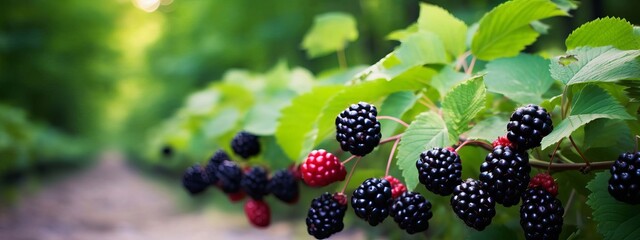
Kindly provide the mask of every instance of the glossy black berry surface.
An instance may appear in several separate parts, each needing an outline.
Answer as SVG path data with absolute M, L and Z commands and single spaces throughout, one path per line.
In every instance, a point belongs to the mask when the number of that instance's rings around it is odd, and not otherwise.
M 461 160 L 458 154 L 448 149 L 440 148 L 435 148 L 421 153 L 419 158 L 416 162 L 416 166 L 418 170 L 419 180 L 429 191 L 444 196 L 450 195 L 455 187 L 462 182 L 461 178 L 462 170 Z
M 527 150 L 539 146 L 543 137 L 547 136 L 553 129 L 551 117 L 545 109 L 536 105 L 530 104 L 526 106 L 519 108 L 511 115 L 509 123 L 507 125 L 507 138 L 521 150 Z
M 340 144 L 342 150 L 347 151 L 354 155 L 360 156 L 364 156 L 371 152 L 379 144 L 381 137 L 381 126 L 377 119 L 377 110 L 375 106 L 361 101 L 360 103 L 352 105 L 337 116 L 335 121 L 336 129 L 336 139 Z

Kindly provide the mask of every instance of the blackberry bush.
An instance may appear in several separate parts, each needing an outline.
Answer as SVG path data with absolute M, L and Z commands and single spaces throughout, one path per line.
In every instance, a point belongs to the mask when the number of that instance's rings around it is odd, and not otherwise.
M 640 204 L 640 152 L 630 153 L 629 152 L 620 154 L 618 158 L 610 168 L 611 177 L 609 180 L 608 191 L 613 197 L 619 201 L 631 204 Z
M 389 206 L 392 200 L 392 191 L 390 183 L 386 179 L 370 178 L 362 183 L 352 194 L 351 203 L 353 209 L 357 216 L 368 222 L 371 226 L 375 226 L 384 221 L 384 219 L 389 215 Z
M 495 208 L 495 203 L 493 199 L 483 187 L 483 185 L 480 181 L 472 179 L 468 179 L 455 187 L 450 202 L 453 209 L 457 216 L 464 221 L 466 225 L 480 231 L 485 229 L 491 222 L 496 213 Z
M 434 148 L 432 149 L 421 153 L 420 156 L 416 162 L 416 166 L 418 170 L 419 181 L 431 192 L 444 196 L 450 195 L 455 187 L 461 182 L 462 169 L 461 160 L 457 153 L 448 149 L 440 148 Z
M 494 148 L 492 152 L 487 155 L 480 169 L 481 171 L 479 179 L 484 184 L 484 188 L 493 198 L 497 202 L 507 207 L 515 205 L 519 203 L 522 194 L 529 184 L 531 168 L 529 162 L 528 154 L 516 151 L 509 147 L 500 146 Z
M 337 116 L 335 121 L 336 129 L 336 138 L 340 145 L 343 151 L 347 151 L 354 155 L 360 156 L 364 156 L 371 152 L 379 143 L 381 139 L 380 124 L 377 119 L 377 110 L 375 106 L 364 102 L 360 102 L 357 104 L 353 104 Z

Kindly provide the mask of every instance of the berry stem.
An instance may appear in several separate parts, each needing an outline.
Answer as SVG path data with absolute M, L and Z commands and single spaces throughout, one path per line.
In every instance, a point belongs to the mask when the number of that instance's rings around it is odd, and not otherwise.
M 347 163 L 356 157 L 356 155 L 352 155 L 352 156 L 348 158 L 342 162 L 343 165 Z
M 391 163 L 393 159 L 394 154 L 398 144 L 400 142 L 400 138 L 399 138 L 394 142 L 394 146 L 393 144 L 388 160 L 388 161 L 385 172 L 385 176 L 387 176 L 389 175 L 389 171 Z
M 353 166 L 352 167 L 351 171 L 350 171 L 346 181 L 340 193 L 343 195 L 348 185 L 355 170 L 355 169 L 359 162 L 362 157 L 357 157 L 357 159 Z
M 466 70 L 466 74 L 471 75 L 476 61 L 476 57 L 474 55 L 470 63 L 469 68 Z
M 563 218 L 565 218 L 570 208 L 573 201 L 574 196 L 575 198 L 575 193 L 577 192 L 573 188 L 568 199 L 567 203 L 565 207 L 565 210 L 563 214 Z
M 461 67 L 466 71 L 468 67 L 466 63 L 466 59 L 471 53 L 470 51 L 466 51 L 457 58 L 455 67 L 455 71 L 459 71 Z
M 401 138 L 402 136 L 402 134 L 397 134 L 399 135 L 395 135 L 386 139 L 382 139 L 379 144 L 379 145 L 384 144 L 389 142 L 394 141 Z
M 480 146 L 490 151 L 494 150 L 493 149 L 493 147 L 491 144 L 481 141 L 476 140 L 472 140 L 466 139 L 468 140 L 465 140 L 453 151 L 458 152 L 463 146 L 468 145 Z
M 588 160 L 582 152 L 578 147 L 575 142 L 571 136 L 568 137 L 571 143 L 574 148 L 578 153 L 583 160 L 584 161 L 585 161 L 587 169 L 590 165 L 590 162 Z
M 438 111 L 438 114 L 440 114 L 440 108 L 438 108 L 434 102 L 425 95 L 422 95 L 420 99 L 418 99 L 423 101 L 420 101 L 424 103 L 422 104 L 426 106 L 431 110 L 434 111 Z
M 377 119 L 382 119 L 391 120 L 396 122 L 406 127 L 409 127 L 409 124 L 405 122 L 398 118 L 390 116 L 377 116 Z
M 549 166 L 548 164 L 547 172 L 550 172 L 554 158 L 556 154 L 558 149 L 562 142 L 563 142 L 564 138 L 562 138 L 556 145 L 549 160 Z

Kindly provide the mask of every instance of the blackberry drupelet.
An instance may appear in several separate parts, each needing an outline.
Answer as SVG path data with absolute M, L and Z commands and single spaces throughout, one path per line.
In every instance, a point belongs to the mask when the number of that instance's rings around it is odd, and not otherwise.
M 265 169 L 261 167 L 256 166 L 249 169 L 243 176 L 240 183 L 242 188 L 245 193 L 255 200 L 262 200 L 264 195 L 268 195 L 269 192 L 267 188 L 269 181 L 267 173 Z
M 431 192 L 444 196 L 450 195 L 455 187 L 462 182 L 461 176 L 462 174 L 462 169 L 461 160 L 457 153 L 451 150 L 442 148 L 434 148 L 432 149 L 421 153 L 419 158 L 416 162 L 416 166 L 418 170 L 419 180 Z
M 233 139 L 231 143 L 232 150 L 238 155 L 245 159 L 249 158 L 249 157 L 257 155 L 260 151 L 260 144 L 257 136 L 247 132 L 242 131 L 237 133 Z
M 182 181 L 183 185 L 189 193 L 193 194 L 197 194 L 203 192 L 209 185 L 209 181 L 205 175 L 203 167 L 198 164 L 196 164 L 186 169 L 186 171 L 184 172 Z
M 520 152 L 508 147 L 499 145 L 492 150 L 486 157 L 480 168 L 481 173 L 479 179 L 483 184 L 484 189 L 492 196 L 495 201 L 507 207 L 515 205 L 519 203 L 522 194 L 526 189 L 530 180 L 530 173 L 531 169 L 527 152 Z
M 527 105 L 527 106 L 516 109 L 510 118 L 510 122 L 506 125 L 508 130 L 507 137 L 518 149 L 524 151 L 539 146 L 543 137 L 547 136 L 553 130 L 553 126 L 551 118 L 548 112 L 543 108 L 532 104 Z
M 364 102 L 360 102 L 357 104 L 353 104 L 337 116 L 335 121 L 336 129 L 336 139 L 340 144 L 342 150 L 347 151 L 356 156 L 364 156 L 369 153 L 379 144 L 381 137 L 381 126 L 377 119 L 377 110 L 375 106 Z
M 523 196 L 523 202 L 520 211 L 520 223 L 525 233 L 525 238 L 531 240 L 546 239 L 544 240 L 558 239 L 562 230 L 564 210 L 560 201 L 554 197 L 548 192 L 542 188 L 538 187 L 533 189 L 527 189 Z
M 353 193 L 351 199 L 351 204 L 357 216 L 368 222 L 371 226 L 375 226 L 383 221 L 389 215 L 389 206 L 392 200 L 392 191 L 390 183 L 386 179 L 370 178 L 362 183 Z
M 619 201 L 631 204 L 640 204 L 640 152 L 632 153 L 621 153 L 610 169 L 611 177 L 609 181 L 608 191 L 613 197 Z
M 276 171 L 271 178 L 268 185 L 268 190 L 277 198 L 284 202 L 289 203 L 294 203 L 298 201 L 299 195 L 299 186 L 298 181 L 293 174 L 293 173 L 285 169 Z
M 450 202 L 453 209 L 457 216 L 464 221 L 466 225 L 480 231 L 484 230 L 491 222 L 496 213 L 495 210 L 495 202 L 485 189 L 484 190 L 480 181 L 472 179 L 468 179 L 455 187 Z
M 238 167 L 236 163 L 231 161 L 225 161 L 218 166 L 218 171 L 215 173 L 219 180 L 219 184 L 224 193 L 237 193 L 241 191 L 241 187 L 240 183 L 242 179 L 243 174 L 242 170 Z
M 405 192 L 393 202 L 390 208 L 390 214 L 401 229 L 404 229 L 408 234 L 413 234 L 427 230 L 429 226 L 428 220 L 432 218 L 431 206 L 432 207 L 431 203 L 418 193 L 412 192 Z
M 308 233 L 318 239 L 324 239 L 329 237 L 334 234 L 343 230 L 344 226 L 343 220 L 347 207 L 345 196 L 336 194 L 335 196 L 327 192 L 326 192 L 319 197 L 312 200 L 311 205 L 306 220 L 307 229 Z

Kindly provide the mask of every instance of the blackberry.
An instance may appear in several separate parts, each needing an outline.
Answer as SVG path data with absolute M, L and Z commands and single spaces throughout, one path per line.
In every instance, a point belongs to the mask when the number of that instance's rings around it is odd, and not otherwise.
M 224 193 L 237 193 L 241 191 L 241 187 L 240 183 L 242 179 L 243 175 L 242 171 L 235 162 L 230 161 L 226 160 L 228 161 L 223 161 L 223 163 L 219 165 L 216 174 L 219 180 L 219 184 Z
M 553 129 L 552 121 L 548 112 L 543 108 L 532 104 L 526 105 L 528 106 L 518 108 L 510 117 L 510 121 L 507 125 L 507 131 L 508 129 L 507 137 L 511 142 L 515 144 L 517 148 L 524 151 L 539 146 L 543 137 L 547 136 Z
M 218 165 L 222 163 L 223 161 L 227 160 L 231 160 L 230 156 L 223 150 L 222 149 L 218 149 L 210 159 L 209 164 Z
M 347 208 L 346 200 L 344 195 L 338 195 L 334 196 L 327 192 L 326 192 L 319 197 L 312 200 L 311 205 L 306 220 L 307 229 L 308 233 L 318 239 L 325 239 L 338 232 L 342 231 L 344 227 L 343 219 Z
M 461 159 L 456 152 L 448 149 L 438 148 L 434 148 L 432 149 L 421 153 L 419 158 L 416 162 L 416 166 L 419 174 L 419 180 L 431 192 L 444 196 L 450 195 L 457 184 L 458 185 L 462 181 L 461 177 L 462 171 Z
M 480 181 L 472 179 L 467 179 L 466 181 L 455 187 L 450 202 L 453 209 L 457 216 L 464 221 L 466 225 L 480 231 L 484 230 L 491 222 L 496 213 L 495 210 L 495 203 L 493 199 L 486 190 L 484 190 Z
M 268 186 L 268 190 L 277 198 L 284 202 L 289 203 L 293 203 L 297 202 L 299 195 L 299 185 L 297 180 L 291 172 L 287 170 L 279 170 L 274 173 L 269 182 Z
M 335 121 L 336 129 L 336 138 L 340 145 L 342 150 L 347 151 L 356 156 L 364 156 L 369 153 L 379 144 L 381 137 L 380 129 L 381 130 L 380 124 L 377 119 L 377 110 L 375 106 L 364 102 L 360 102 L 357 104 L 353 104 L 337 116 Z
M 351 204 L 357 216 L 368 222 L 371 226 L 375 226 L 383 221 L 389 215 L 389 206 L 392 200 L 392 191 L 391 184 L 386 179 L 370 178 L 362 183 L 353 193 L 351 199 Z
M 431 203 L 418 193 L 412 192 L 405 192 L 393 202 L 390 208 L 390 214 L 401 229 L 404 229 L 407 233 L 412 234 L 427 230 L 429 226 L 428 220 L 432 218 Z
M 608 191 L 613 197 L 619 201 L 631 204 L 640 204 L 640 152 L 632 153 L 621 153 L 610 169 L 611 177 L 609 181 Z
M 211 158 L 208 163 L 205 167 L 205 172 L 209 179 L 209 184 L 214 185 L 216 185 L 218 181 L 217 173 L 218 169 L 218 167 L 222 162 L 226 160 L 230 160 L 230 157 L 222 150 L 218 150 Z
M 530 188 L 524 193 L 522 205 L 520 209 L 520 223 L 524 231 L 526 239 L 534 240 L 541 239 L 558 239 L 562 230 L 564 210 L 560 201 L 554 197 L 548 192 L 542 188 Z
M 481 173 L 479 179 L 484 185 L 484 189 L 492 196 L 495 201 L 507 207 L 515 205 L 519 203 L 522 194 L 526 189 L 530 180 L 530 173 L 531 169 L 529 162 L 528 154 L 514 150 L 512 148 L 499 145 L 492 150 L 486 157 L 480 168 Z
M 257 155 L 260 151 L 260 144 L 257 136 L 247 132 L 242 131 L 236 134 L 231 143 L 232 150 L 238 155 L 245 159 L 249 158 L 249 157 Z
M 244 192 L 248 195 L 255 200 L 262 200 L 263 196 L 267 195 L 269 193 L 267 187 L 269 181 L 267 173 L 265 169 L 261 167 L 252 167 L 244 174 L 241 180 L 240 184 Z
M 198 164 L 196 164 L 188 168 L 187 168 L 183 175 L 182 182 L 183 185 L 189 193 L 193 194 L 197 194 L 203 192 L 209 185 L 209 181 L 206 175 L 205 175 L 203 167 Z

